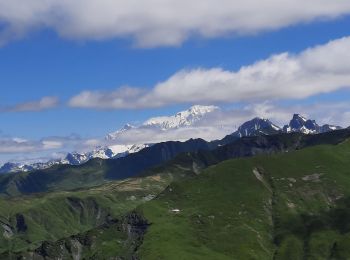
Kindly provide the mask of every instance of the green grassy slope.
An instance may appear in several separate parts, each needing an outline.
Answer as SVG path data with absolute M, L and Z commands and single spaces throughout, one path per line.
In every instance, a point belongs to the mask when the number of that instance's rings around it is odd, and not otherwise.
M 0 255 L 0 259 L 33 259 L 37 260 L 46 259 L 110 259 L 135 259 L 135 251 L 142 242 L 143 236 L 148 226 L 149 225 L 145 219 L 136 212 L 131 212 L 119 219 L 111 219 L 102 225 L 84 232 L 68 237 L 60 239 L 56 241 L 44 241 L 39 247 L 34 250 L 18 252 L 6 252 Z
M 48 169 L 30 172 L 9 174 L 0 175 L 0 194 L 3 196 L 19 196 L 23 194 L 27 194 L 52 191 L 73 190 L 79 188 L 87 188 L 103 184 L 107 182 L 104 177 L 105 172 L 110 168 L 107 161 L 96 159 L 97 160 L 92 160 L 85 164 L 80 166 L 62 165 L 54 166 Z
M 177 159 L 166 164 L 144 172 L 143 176 L 116 181 L 111 181 L 98 186 L 67 191 L 60 191 L 41 193 L 30 195 L 0 198 L 0 235 L 0 254 L 16 253 L 20 255 L 26 251 L 38 248 L 43 241 L 47 241 L 50 249 L 58 247 L 54 242 L 58 240 L 71 242 L 70 236 L 80 234 L 84 237 L 96 237 L 95 232 L 106 234 L 107 237 L 120 227 L 112 222 L 123 218 L 139 205 L 155 197 L 169 185 L 172 181 L 196 176 L 200 167 L 196 165 L 190 156 L 183 159 Z M 95 249 L 90 252 L 89 248 L 84 248 L 84 253 L 93 255 Z M 72 176 L 65 181 L 74 181 L 76 177 Z M 101 238 L 97 238 L 96 243 L 107 238 Z M 84 174 L 77 172 L 79 178 Z M 123 237 L 125 232 L 118 234 Z M 118 251 L 114 244 L 114 251 Z M 108 225 L 112 221 L 111 227 Z M 115 242 L 115 238 L 110 238 Z M 91 246 L 95 248 L 95 243 Z
M 27 196 L 17 197 L 9 199 L 0 199 L 0 253 L 7 251 L 17 252 L 38 247 L 42 241 L 53 241 L 79 233 L 87 231 L 95 227 L 102 225 L 112 219 L 118 219 L 126 214 L 137 206 L 154 197 L 160 192 L 173 180 L 174 176 L 169 174 L 160 174 L 141 178 L 136 178 L 113 182 L 92 188 L 67 192 L 57 192 Z
M 318 146 L 283 154 L 231 160 L 210 167 L 195 179 L 173 183 L 157 198 L 141 206 L 144 216 L 151 224 L 138 253 L 141 259 L 350 259 L 350 204 L 349 200 L 350 186 L 350 141 L 334 146 Z M 170 211 L 175 208 L 182 210 L 177 214 Z
M 94 259 L 106 259 L 117 256 L 131 257 L 136 253 L 142 259 L 350 259 L 347 250 L 350 225 L 350 209 L 348 200 L 350 189 L 350 145 L 348 141 L 337 144 L 349 136 L 349 131 L 339 131 L 333 133 L 315 136 L 304 136 L 299 134 L 243 138 L 235 142 L 212 151 L 201 151 L 193 153 L 184 153 L 163 165 L 143 172 L 142 176 L 121 181 L 105 182 L 98 171 L 106 172 L 105 164 L 98 164 L 99 160 L 93 160 L 83 167 L 86 171 L 80 171 L 80 167 L 67 168 L 66 177 L 43 183 L 53 185 L 53 190 L 79 187 L 86 177 L 89 185 L 103 181 L 103 185 L 68 191 L 57 191 L 29 196 L 21 196 L 0 199 L 0 257 L 12 255 L 30 256 L 34 253 L 39 257 L 47 254 L 52 257 L 60 255 L 66 260 L 79 256 Z M 137 231 L 140 222 L 150 224 L 143 240 L 143 232 Z M 59 174 L 53 167 L 46 177 L 50 179 Z M 260 154 L 253 157 L 222 161 L 234 157 L 250 156 Z M 304 147 L 325 143 L 339 145 L 321 145 L 293 151 Z M 139 213 L 130 218 L 130 213 L 136 208 Z M 181 210 L 177 215 L 170 210 L 177 208 Z M 73 168 L 77 176 L 69 175 Z M 158 195 L 155 200 L 148 201 Z M 275 152 L 288 151 L 280 154 Z

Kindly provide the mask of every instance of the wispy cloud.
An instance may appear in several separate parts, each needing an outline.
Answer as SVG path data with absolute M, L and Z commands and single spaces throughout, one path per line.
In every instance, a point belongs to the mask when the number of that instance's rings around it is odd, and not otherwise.
M 268 30 L 273 30 L 299 23 L 311 22 L 317 19 L 332 19 L 350 13 L 350 3 L 346 0 L 331 1 L 327 0 L 315 0 L 311 1 L 295 0 L 247 0 L 243 2 L 238 0 L 203 0 L 199 3 L 195 0 L 151 0 L 147 1 L 131 0 L 126 1 L 120 0 L 19 0 L 0 0 L 0 21 L 3 25 L 0 34 L 0 42 L 4 43 L 20 37 L 33 30 L 44 28 L 49 28 L 66 38 L 92 40 L 98 40 L 114 38 L 132 38 L 136 45 L 143 47 L 168 46 L 176 46 L 193 36 L 211 38 L 229 34 L 253 34 Z
M 37 152 L 39 151 L 52 149 L 49 147 L 45 144 L 45 141 L 39 141 L 21 140 L 17 138 L 1 138 L 0 141 L 0 153 L 6 153 L 4 154 L 15 153 L 16 153 Z M 62 145 L 61 143 L 59 147 L 63 146 Z
M 47 96 L 47 97 L 40 98 L 42 99 L 36 101 L 32 101 L 16 104 L 12 106 L 8 106 L 2 107 L 0 108 L 0 112 L 23 112 L 40 111 L 50 109 L 55 107 L 59 105 L 59 100 L 57 97 Z
M 303 99 L 321 93 L 327 93 L 341 89 L 350 87 L 350 37 L 344 37 L 316 47 L 310 48 L 298 54 L 286 53 L 277 54 L 248 66 L 241 67 L 238 71 L 230 71 L 219 68 L 184 70 L 177 72 L 167 80 L 156 85 L 147 92 L 142 88 L 123 87 L 111 92 L 95 91 L 85 91 L 72 98 L 68 104 L 73 107 L 105 109 L 127 109 L 161 107 L 171 104 L 188 103 L 212 103 L 259 102 L 267 100 L 288 99 Z

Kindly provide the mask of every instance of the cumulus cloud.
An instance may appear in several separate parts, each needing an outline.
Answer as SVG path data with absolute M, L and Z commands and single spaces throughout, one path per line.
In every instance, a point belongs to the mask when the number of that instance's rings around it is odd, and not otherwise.
M 147 93 L 143 90 L 138 88 L 134 88 L 125 86 L 111 92 L 105 91 L 93 91 L 95 92 L 87 91 L 83 91 L 78 95 L 70 99 L 69 104 L 71 107 L 88 108 L 92 108 L 90 107 L 102 109 L 117 108 L 127 108 L 125 107 L 132 108 L 135 104 L 135 100 L 143 97 Z
M 243 2 L 238 0 L 203 0 L 199 3 L 195 0 L 150 0 L 146 1 L 132 0 L 125 1 L 121 0 L 30 0 L 23 1 L 18 0 L 0 0 L 0 21 L 3 25 L 0 35 L 0 42 L 4 42 L 21 37 L 30 31 L 45 28 L 50 28 L 65 38 L 89 40 L 97 40 L 115 38 L 132 38 L 136 45 L 144 47 L 165 46 L 171 46 L 178 45 L 190 37 L 195 36 L 210 38 L 230 34 L 253 34 L 263 31 L 276 29 L 299 23 L 309 22 L 318 19 L 331 19 L 350 13 L 350 3 L 346 0 L 339 0 L 335 1 L 323 0 L 304 1 L 300 0 L 247 0 Z
M 4 107 L 0 108 L 0 112 L 23 112 L 36 111 L 40 111 L 50 109 L 56 107 L 59 103 L 59 99 L 56 97 L 47 96 L 40 99 L 41 100 L 27 102 L 21 103 L 11 106 Z
M 85 91 L 70 99 L 69 106 L 76 107 L 106 109 L 106 108 L 117 109 L 148 108 L 165 106 L 170 104 L 187 103 L 219 103 L 246 102 L 283 99 L 303 99 L 317 94 L 330 92 L 344 88 L 350 88 L 350 37 L 344 37 L 316 47 L 310 48 L 298 54 L 284 53 L 278 54 L 250 65 L 242 67 L 237 71 L 228 71 L 221 68 L 183 70 L 176 73 L 164 82 L 160 82 L 147 92 L 142 88 L 123 87 L 111 92 L 91 91 Z

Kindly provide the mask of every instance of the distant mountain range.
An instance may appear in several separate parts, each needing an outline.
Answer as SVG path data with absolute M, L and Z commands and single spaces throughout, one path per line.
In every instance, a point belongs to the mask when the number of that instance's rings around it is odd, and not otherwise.
M 93 158 L 112 159 L 123 157 L 141 150 L 153 144 L 131 144 L 129 145 L 112 145 L 105 147 L 99 147 L 90 152 L 82 153 L 75 152 L 67 154 L 64 158 L 52 160 L 45 162 L 38 162 L 29 164 L 10 162 L 4 164 L 0 169 L 0 173 L 23 172 L 48 168 L 54 165 L 62 165 L 66 164 L 73 165 L 79 165 Z M 341 127 L 327 124 L 320 126 L 314 120 L 310 120 L 298 114 L 294 114 L 289 124 L 281 128 L 267 119 L 261 118 L 255 118 L 242 124 L 237 130 L 230 135 L 224 138 L 220 143 L 227 143 L 233 139 L 249 136 L 268 135 L 283 133 L 297 132 L 305 134 L 316 134 L 341 129 Z M 149 119 L 139 126 L 134 126 L 130 124 L 126 124 L 123 128 L 115 132 L 108 134 L 105 138 L 107 142 L 114 142 L 124 134 L 132 130 L 137 129 L 141 131 L 144 129 L 155 129 L 161 131 L 166 131 L 188 127 L 194 127 L 207 115 L 220 109 L 215 106 L 202 106 L 196 105 L 185 111 L 182 111 L 172 116 L 157 117 Z
M 18 163 L 9 162 L 4 164 L 0 169 L 0 174 L 4 173 L 23 172 L 28 172 L 28 171 L 45 169 L 55 165 L 79 165 L 84 163 L 94 158 L 106 159 L 119 158 L 139 151 L 146 147 L 152 146 L 150 144 L 143 144 L 139 145 L 114 145 L 110 147 L 101 147 L 89 152 L 85 153 L 80 153 L 76 152 L 72 153 L 68 153 L 64 158 L 60 159 L 51 160 L 47 162 L 40 162 L 28 164 Z
M 68 190 L 73 190 L 92 187 L 97 185 L 101 185 L 112 180 L 121 180 L 127 178 L 133 178 L 137 176 L 147 176 L 149 170 L 154 169 L 165 175 L 186 171 L 191 169 L 195 172 L 207 167 L 229 159 L 236 158 L 249 157 L 261 154 L 273 154 L 293 151 L 302 149 L 306 147 L 327 144 L 338 144 L 349 138 L 350 134 L 350 129 L 342 129 L 344 130 L 333 131 L 316 135 L 312 134 L 307 135 L 300 133 L 281 133 L 274 135 L 264 135 L 241 137 L 235 137 L 230 140 L 223 139 L 216 141 L 208 142 L 202 139 L 191 139 L 185 142 L 171 141 L 155 144 L 130 155 L 114 159 L 92 159 L 85 163 L 80 165 L 56 165 L 46 169 L 36 170 L 26 173 L 6 174 L 0 175 L 0 195 L 15 196 L 26 194 Z M 168 171 L 165 166 L 169 163 L 174 163 L 174 171 Z M 173 178 L 170 175 L 166 178 Z

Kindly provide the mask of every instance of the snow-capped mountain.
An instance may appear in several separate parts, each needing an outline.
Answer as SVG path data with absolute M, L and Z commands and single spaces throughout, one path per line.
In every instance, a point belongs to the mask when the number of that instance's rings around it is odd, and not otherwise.
M 300 132 L 306 134 L 315 134 L 327 132 L 340 129 L 342 128 L 338 126 L 328 125 L 328 124 L 321 126 L 317 124 L 315 120 L 306 119 L 306 118 L 298 114 L 294 114 L 292 119 L 289 124 L 284 126 L 283 128 L 283 132 L 287 133 L 294 132 Z
M 99 147 L 92 151 L 85 153 L 80 153 L 76 152 L 72 153 L 68 153 L 65 157 L 61 158 L 62 159 L 51 160 L 47 162 L 39 162 L 30 164 L 20 163 L 15 163 L 9 162 L 3 165 L 0 169 L 0 174 L 5 173 L 21 172 L 25 172 L 35 170 L 45 169 L 50 167 L 54 165 L 62 165 L 66 164 L 75 165 L 79 165 L 84 163 L 93 158 L 110 159 L 123 157 L 129 155 L 127 154 L 135 153 L 143 149 L 152 145 L 153 144 L 142 144 L 138 145 L 114 145 L 110 147 Z
M 121 129 L 120 129 L 112 133 L 107 134 L 106 138 L 104 139 L 109 140 L 113 140 L 117 139 L 117 137 L 126 132 L 132 129 L 136 128 L 136 127 L 129 124 L 124 125 Z
M 231 142 L 237 138 L 248 136 L 267 135 L 282 133 L 299 132 L 305 134 L 315 134 L 327 132 L 341 129 L 341 127 L 327 124 L 320 126 L 317 124 L 315 120 L 310 120 L 298 114 L 294 114 L 289 124 L 281 128 L 267 119 L 259 118 L 257 117 L 253 119 L 242 124 L 238 129 L 238 130 L 224 138 L 227 142 Z
M 0 169 L 0 174 L 4 173 L 13 172 L 24 172 L 32 170 L 32 167 L 28 166 L 30 165 L 25 165 L 18 163 L 6 162 Z
M 239 137 L 248 136 L 252 136 L 261 134 L 268 135 L 278 133 L 281 131 L 281 128 L 271 122 L 270 120 L 257 117 L 253 119 L 244 123 L 239 127 L 237 131 L 232 134 L 233 135 Z
M 199 121 L 207 114 L 219 109 L 218 107 L 214 106 L 201 106 L 197 105 L 192 107 L 185 111 L 180 112 L 175 115 L 167 117 L 155 117 L 150 119 L 143 123 L 143 127 L 153 127 L 158 128 L 162 130 L 166 130 L 170 129 L 183 127 L 190 126 Z
M 110 159 L 117 155 L 117 154 L 113 152 L 113 150 L 108 147 L 102 148 L 104 147 L 101 147 L 97 148 L 92 151 L 84 153 L 78 153 L 76 152 L 72 153 L 68 153 L 65 158 L 61 159 L 59 163 L 64 164 L 79 165 L 86 162 L 91 159 L 96 158 L 106 159 Z
M 0 166 L 0 174 L 8 173 L 21 172 L 28 172 L 28 171 L 44 169 L 48 168 L 54 165 L 61 164 L 68 164 L 68 160 L 67 162 L 63 160 L 51 160 L 47 162 L 45 162 L 27 163 L 9 162 L 5 163 L 1 168 Z
M 213 106 L 204 106 L 196 105 L 191 107 L 187 110 L 179 112 L 177 114 L 170 116 L 164 116 L 151 118 L 149 119 L 139 126 L 133 126 L 129 124 L 126 125 L 118 131 L 111 133 L 106 136 L 106 140 L 116 140 L 124 133 L 130 130 L 135 129 L 150 129 L 148 128 L 155 129 L 165 131 L 173 129 L 177 129 L 179 128 L 192 126 L 202 120 L 206 115 L 215 111 L 219 109 L 219 107 Z
M 326 124 L 322 126 L 321 127 L 321 131 L 322 133 L 327 132 L 333 131 L 335 130 L 339 130 L 343 128 L 339 126 L 337 126 Z

